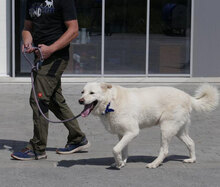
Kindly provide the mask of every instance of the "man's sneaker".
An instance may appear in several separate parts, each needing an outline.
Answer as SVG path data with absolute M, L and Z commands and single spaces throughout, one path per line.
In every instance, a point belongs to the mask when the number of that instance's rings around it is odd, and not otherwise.
M 47 157 L 46 153 L 40 154 L 36 154 L 31 150 L 27 148 L 23 149 L 23 150 L 19 152 L 15 152 L 11 154 L 11 157 L 17 160 L 18 160 L 26 161 L 31 160 L 46 159 Z
M 66 148 L 60 148 L 56 150 L 56 153 L 59 154 L 71 154 L 76 152 L 83 151 L 87 150 L 90 146 L 90 143 L 89 142 L 85 137 L 80 143 L 76 144 L 68 144 L 64 147 Z

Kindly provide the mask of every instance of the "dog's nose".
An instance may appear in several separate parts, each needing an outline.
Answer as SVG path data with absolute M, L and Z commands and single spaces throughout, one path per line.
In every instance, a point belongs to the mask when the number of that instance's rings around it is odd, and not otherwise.
M 82 99 L 79 99 L 79 104 L 84 104 L 85 101 L 84 98 L 80 98 Z

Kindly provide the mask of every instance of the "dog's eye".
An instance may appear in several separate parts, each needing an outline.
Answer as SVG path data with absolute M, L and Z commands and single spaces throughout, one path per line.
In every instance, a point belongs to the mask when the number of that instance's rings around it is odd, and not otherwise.
M 91 95 L 95 93 L 94 92 L 90 92 Z
M 81 94 L 84 94 L 84 91 L 82 91 Z

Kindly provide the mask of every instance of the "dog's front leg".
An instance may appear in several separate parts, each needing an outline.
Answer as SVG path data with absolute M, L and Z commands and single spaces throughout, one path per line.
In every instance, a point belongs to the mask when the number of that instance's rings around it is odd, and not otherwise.
M 126 146 L 125 147 L 122 151 L 121 156 L 122 154 L 122 159 L 124 162 L 125 164 L 127 162 L 128 154 L 128 145 Z M 119 142 L 121 140 L 123 136 L 119 135 L 118 134 Z
M 129 142 L 139 134 L 139 129 L 136 130 L 132 132 L 129 132 L 124 135 L 118 143 L 113 149 L 113 153 L 115 160 L 115 164 L 112 165 L 112 167 L 115 167 L 120 169 L 120 168 L 124 167 L 126 162 L 124 160 L 123 162 L 122 155 L 122 150 L 127 146 Z
M 127 162 L 128 156 L 128 144 L 122 151 L 122 158 L 125 164 Z

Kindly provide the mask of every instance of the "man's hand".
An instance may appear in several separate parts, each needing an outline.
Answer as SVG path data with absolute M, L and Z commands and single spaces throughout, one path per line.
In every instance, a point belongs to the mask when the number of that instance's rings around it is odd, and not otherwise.
M 22 52 L 25 53 L 23 52 L 28 53 L 32 53 L 35 49 L 35 47 L 34 49 L 31 43 L 24 43 L 22 46 Z
M 35 50 L 32 46 L 33 39 L 31 34 L 32 28 L 32 22 L 28 20 L 25 20 L 24 24 L 24 28 L 22 32 L 23 43 L 22 48 L 22 52 L 31 53 Z
M 50 46 L 45 45 L 43 44 L 39 44 L 38 46 L 41 50 L 43 60 L 44 59 L 46 59 L 50 57 L 54 52 L 53 48 Z M 41 55 L 38 49 L 36 52 L 36 53 L 39 58 L 42 57 L 39 55 Z

